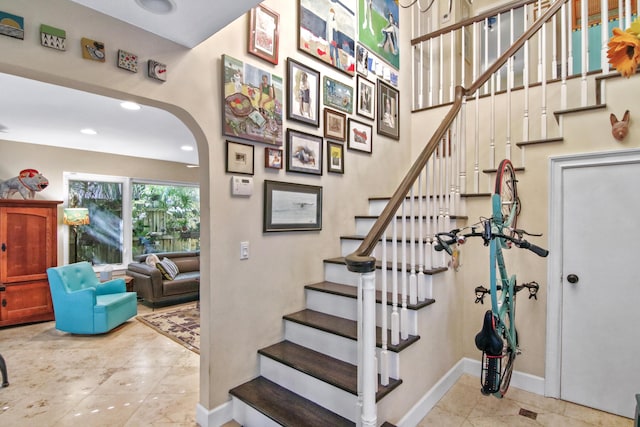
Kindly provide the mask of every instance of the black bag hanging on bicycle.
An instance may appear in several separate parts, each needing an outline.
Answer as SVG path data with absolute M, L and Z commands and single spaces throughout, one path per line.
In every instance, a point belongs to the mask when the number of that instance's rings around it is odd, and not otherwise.
M 503 344 L 503 340 L 499 335 L 495 328 L 495 318 L 491 310 L 487 310 L 484 317 L 482 329 L 475 337 L 476 346 L 482 353 L 482 364 L 481 377 L 482 393 L 486 395 L 498 392 L 500 385 L 500 379 Z

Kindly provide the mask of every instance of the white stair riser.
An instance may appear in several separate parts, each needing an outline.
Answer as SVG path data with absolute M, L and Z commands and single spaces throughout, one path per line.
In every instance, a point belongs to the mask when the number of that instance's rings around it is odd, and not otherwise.
M 357 320 L 357 300 L 353 298 L 340 296 L 324 292 L 321 292 L 307 289 L 306 292 L 307 297 L 305 306 L 309 309 L 352 320 Z M 414 334 L 417 329 L 417 312 L 414 310 L 408 310 L 408 320 L 410 333 Z M 382 304 L 376 304 L 376 326 L 381 327 L 382 315 Z M 387 305 L 386 309 L 387 321 L 387 328 L 390 328 L 390 318 L 392 311 L 392 307 Z M 401 308 L 401 302 L 399 298 L 398 303 L 398 312 Z
M 260 361 L 260 371 L 262 376 L 299 395 L 343 417 L 355 422 L 357 412 L 356 408 L 357 396 L 310 376 L 265 356 L 261 356 Z
M 250 427 L 254 426 L 267 427 L 283 427 L 263 414 L 236 397 L 232 397 L 233 411 L 233 420 L 239 423 L 240 425 Z
M 285 339 L 292 342 L 322 353 L 334 358 L 353 364 L 357 364 L 357 343 L 353 340 L 339 336 L 313 328 L 289 321 L 285 321 Z M 388 351 L 389 369 L 389 375 L 393 378 L 399 378 L 400 353 Z M 379 360 L 380 349 L 375 350 Z

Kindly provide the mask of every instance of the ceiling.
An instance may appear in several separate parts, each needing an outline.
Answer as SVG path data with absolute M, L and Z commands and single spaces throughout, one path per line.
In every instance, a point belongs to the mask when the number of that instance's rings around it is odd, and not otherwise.
M 197 148 L 193 135 L 183 123 L 170 113 L 153 107 L 145 106 L 136 111 L 125 110 L 119 105 L 123 101 L 6 74 L 0 73 L 0 91 L 3 99 L 12 101 L 0 103 L 0 139 L 79 149 L 192 164 L 198 164 Z M 70 0 L 133 25 L 189 48 L 196 46 L 260 2 L 256 0 L 238 0 L 220 5 L 208 0 Z M 173 13 L 157 14 L 146 11 L 138 4 L 147 2 L 152 8 L 156 5 L 163 6 L 166 1 L 176 6 Z M 92 128 L 98 133 L 94 135 L 81 134 L 80 129 Z M 182 146 L 191 147 L 192 151 L 185 151 Z
M 70 0 L 76 3 L 80 4 L 155 34 L 189 48 L 194 47 L 258 4 L 260 0 L 237 0 L 231 1 L 209 0 Z M 172 12 L 163 14 L 150 12 L 144 8 L 145 3 L 149 8 L 157 8 L 161 9 L 167 4 L 172 4 L 174 7 Z

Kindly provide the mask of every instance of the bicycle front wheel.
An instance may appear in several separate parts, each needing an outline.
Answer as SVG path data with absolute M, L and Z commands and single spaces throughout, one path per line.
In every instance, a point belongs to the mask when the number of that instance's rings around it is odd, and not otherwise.
M 504 158 L 501 162 L 497 170 L 495 189 L 495 194 L 500 195 L 500 202 L 501 222 L 506 225 L 512 228 L 516 228 L 517 217 L 520 210 L 519 201 L 517 191 L 517 182 L 514 168 L 510 160 Z M 503 234 L 511 235 L 512 232 L 503 232 Z

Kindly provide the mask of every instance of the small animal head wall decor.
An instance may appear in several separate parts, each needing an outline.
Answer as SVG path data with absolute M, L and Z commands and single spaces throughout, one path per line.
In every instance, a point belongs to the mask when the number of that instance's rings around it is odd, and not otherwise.
M 621 121 L 618 120 L 616 116 L 612 113 L 610 116 L 610 120 L 612 127 L 612 134 L 616 140 L 621 141 L 627 136 L 629 129 L 629 125 L 630 115 L 629 110 L 626 110 L 623 117 Z

